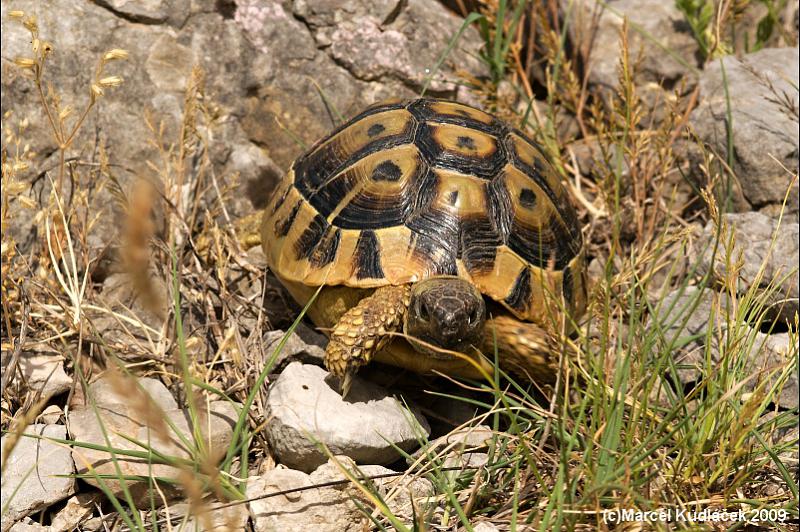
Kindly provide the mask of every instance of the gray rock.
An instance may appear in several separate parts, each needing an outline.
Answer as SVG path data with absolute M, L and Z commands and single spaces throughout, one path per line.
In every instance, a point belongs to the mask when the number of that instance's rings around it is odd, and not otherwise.
M 295 361 L 307 364 L 312 364 L 320 366 L 324 365 L 324 349 L 317 345 L 308 344 L 297 334 L 293 332 L 289 337 L 277 356 L 273 368 L 273 372 L 280 372 L 290 363 Z M 282 341 L 286 333 L 280 330 L 274 330 L 264 334 L 262 338 L 262 343 L 265 356 L 269 359 Z
M 55 405 L 49 405 L 44 408 L 37 418 L 39 422 L 50 425 L 58 424 L 64 414 L 63 410 L 59 406 Z
M 364 530 L 369 521 L 355 503 L 371 508 L 371 504 L 360 490 L 346 479 L 340 468 L 332 459 L 310 474 L 280 467 L 271 470 L 259 477 L 252 477 L 248 480 L 247 497 L 252 498 L 284 490 L 307 488 L 293 493 L 259 499 L 249 503 L 255 530 L 259 532 L 275 532 L 287 530 L 313 530 L 321 532 L 354 532 Z M 384 499 L 393 513 L 399 518 L 410 523 L 413 515 L 412 498 L 419 506 L 421 498 L 432 496 L 432 484 L 426 479 L 409 479 L 397 474 L 389 478 L 374 479 L 372 485 Z M 346 457 L 338 456 L 334 459 L 358 478 L 395 473 L 381 466 L 372 465 L 356 468 L 354 463 Z M 312 486 L 333 481 L 345 481 L 332 486 L 316 487 Z
M 657 0 L 615 0 L 604 2 L 597 0 L 561 0 L 562 9 L 571 22 L 571 36 L 578 50 L 589 54 L 588 65 L 589 82 L 607 92 L 611 91 L 617 86 L 620 51 L 620 30 L 625 16 L 629 21 L 629 32 L 630 56 L 633 62 L 641 53 L 642 61 L 639 70 L 638 83 L 652 82 L 669 86 L 688 74 L 692 74 L 692 67 L 699 67 L 698 54 L 699 48 L 683 15 L 672 2 Z M 643 33 L 674 52 L 681 60 L 677 60 L 652 41 L 645 37 Z M 596 29 L 592 21 L 596 13 L 600 13 Z
M 94 401 L 72 407 L 68 413 L 67 422 L 72 439 L 79 442 L 112 447 L 116 449 L 141 450 L 138 446 L 122 436 L 127 436 L 150 444 L 152 448 L 167 456 L 187 459 L 190 455 L 168 424 L 172 423 L 184 438 L 193 439 L 188 410 L 179 408 L 164 385 L 156 379 L 139 379 L 145 392 L 138 391 L 132 382 L 120 384 L 120 379 L 112 379 L 104 376 L 90 385 L 89 392 Z M 206 410 L 204 403 L 198 407 L 200 431 L 211 456 L 219 456 L 230 445 L 232 429 L 238 417 L 234 407 L 224 401 L 212 401 Z M 181 472 L 166 464 L 148 464 L 146 460 L 117 455 L 117 462 L 123 475 L 157 476 L 176 479 Z M 73 452 L 80 473 L 88 473 L 90 463 L 98 474 L 118 475 L 108 452 L 75 446 Z M 130 481 L 126 482 L 135 500 L 150 505 L 149 499 L 144 496 L 148 489 L 147 481 Z M 121 490 L 121 482 L 112 478 L 104 481 L 115 494 Z M 170 486 L 162 485 L 168 496 L 173 495 Z M 99 487 L 96 479 L 86 478 L 89 484 Z
M 186 531 L 205 530 L 232 532 L 243 532 L 247 530 L 246 526 L 249 517 L 246 504 L 242 504 L 214 510 L 214 502 L 207 511 L 201 515 L 196 515 L 189 503 L 180 502 L 168 505 L 159 513 L 164 519 L 168 519 L 172 524 L 173 530 L 182 530 Z
M 500 532 L 500 529 L 495 525 L 487 521 L 482 521 L 475 523 L 472 527 L 474 532 Z
M 50 526 L 42 525 L 34 521 L 31 518 L 27 517 L 11 526 L 8 530 L 10 532 L 52 532 L 52 531 Z
M 416 458 L 424 454 L 432 454 L 445 455 L 453 453 L 458 454 L 468 453 L 485 450 L 494 433 L 491 428 L 485 425 L 480 425 L 476 426 L 464 427 L 455 430 L 430 442 L 426 447 L 415 452 L 413 456 Z
M 323 368 L 292 361 L 284 370 L 270 388 L 266 406 L 269 422 L 265 429 L 270 446 L 278 460 L 285 465 L 307 472 L 324 463 L 327 458 L 314 441 L 324 445 L 334 454 L 347 456 L 360 463 L 375 464 L 387 464 L 401 457 L 392 445 L 408 451 L 418 446 L 419 439 L 427 437 L 430 431 L 427 421 L 413 406 L 409 413 L 400 401 L 389 395 L 385 389 L 356 377 L 346 400 L 342 398 Z
M 98 5 L 105 7 L 121 17 L 130 21 L 148 24 L 155 24 L 167 22 L 176 26 L 182 25 L 187 20 L 190 0 L 95 0 Z
M 741 256 L 743 262 L 738 273 L 738 293 L 743 294 L 755 286 L 770 293 L 770 302 L 775 308 L 770 314 L 773 318 L 779 316 L 784 320 L 791 320 L 799 310 L 798 269 L 800 262 L 800 227 L 797 223 L 784 220 L 779 225 L 779 220 L 757 212 L 727 214 L 722 216 L 723 224 L 728 228 L 723 237 L 733 236 L 735 243 L 732 257 L 726 257 L 725 242 L 721 241 L 714 256 L 713 249 L 717 231 L 713 221 L 708 222 L 697 244 L 702 256 L 698 273 L 703 275 L 713 269 L 715 279 L 724 279 L 728 274 L 728 262 L 736 264 Z
M 164 143 L 177 142 L 184 98 L 184 83 L 195 63 L 205 69 L 208 100 L 220 105 L 214 137 L 212 159 L 222 180 L 237 170 L 244 189 L 250 181 L 264 178 L 263 157 L 250 167 L 242 168 L 242 158 L 230 159 L 231 149 L 260 149 L 249 141 L 241 128 L 236 107 L 243 105 L 244 85 L 231 80 L 243 80 L 254 53 L 234 22 L 217 13 L 193 14 L 188 10 L 188 0 L 174 2 L 107 0 L 102 6 L 87 0 L 21 0 L 12 7 L 37 16 L 42 38 L 54 44 L 55 51 L 48 60 L 46 79 L 78 114 L 85 107 L 96 62 L 108 49 L 121 48 L 129 51 L 129 59 L 108 64 L 105 74 L 122 76 L 125 82 L 118 88 L 108 89 L 87 118 L 68 155 L 96 163 L 97 143 L 104 145 L 116 182 L 109 185 L 102 175 L 89 186 L 82 182 L 89 194 L 93 224 L 87 238 L 92 254 L 109 253 L 113 260 L 119 235 L 122 205 L 111 191 L 119 185 L 126 191 L 136 175 L 153 175 L 147 163 L 151 161 L 161 164 L 145 119 L 146 112 L 154 117 L 155 128 L 162 120 L 165 127 Z M 54 152 L 55 141 L 36 97 L 32 81 L 21 75 L 2 76 L 3 112 L 13 108 L 15 119 L 30 118 L 30 125 L 24 139 L 39 156 L 32 166 L 51 169 L 57 162 Z M 9 6 L 2 4 L 2 44 L 5 57 L 30 56 L 30 37 L 20 24 L 6 17 Z M 12 231 L 23 246 L 29 246 L 38 238 L 29 221 L 21 220 L 12 224 Z M 42 178 L 30 194 L 31 198 L 47 197 L 50 181 Z M 244 195 L 238 195 L 228 208 L 236 214 L 250 208 Z
M 765 379 L 769 387 L 780 378 L 780 372 L 776 372 L 777 367 L 785 368 L 788 360 L 797 356 L 798 350 L 797 338 L 792 339 L 788 333 L 767 335 L 751 328 L 748 324 L 742 324 L 735 330 L 728 330 L 727 316 L 736 321 L 734 314 L 737 310 L 734 303 L 727 295 L 708 289 L 702 290 L 694 286 L 689 286 L 681 293 L 677 290 L 665 297 L 656 307 L 656 311 L 647 327 L 652 331 L 657 326 L 661 329 L 665 348 L 671 347 L 675 354 L 675 362 L 679 365 L 677 376 L 681 383 L 693 383 L 703 376 L 706 365 L 706 350 L 715 369 L 720 362 L 730 342 L 735 345 L 734 349 L 746 349 L 747 376 L 760 372 L 760 377 L 751 379 L 743 385 L 745 390 L 752 390 Z M 798 405 L 798 375 L 794 372 L 788 374 L 780 394 L 774 400 L 778 405 L 792 409 Z M 711 329 L 710 344 L 706 343 L 707 334 Z
M 734 56 L 726 56 L 722 60 L 709 63 L 700 79 L 701 103 L 691 114 L 690 123 L 697 135 L 724 159 L 727 153 L 726 130 L 728 105 L 723 80 L 723 64 L 731 112 L 734 156 L 733 169 L 738 180 L 735 200 L 739 210 L 759 209 L 766 208 L 771 215 L 778 212 L 791 183 L 792 172 L 797 172 L 800 137 L 798 130 L 798 47 L 775 49 L 764 49 L 739 59 Z M 795 181 L 787 203 L 788 212 L 798 212 L 798 187 Z M 696 173 L 701 179 L 702 174 L 698 169 Z
M 50 532 L 68 532 L 77 529 L 80 524 L 88 519 L 92 514 L 95 508 L 95 504 L 99 504 L 102 499 L 102 494 L 98 491 L 84 492 L 72 497 L 67 501 L 65 506 L 52 517 L 50 528 Z
M 73 474 L 75 468 L 69 449 L 62 445 L 32 437 L 22 436 L 6 460 L 2 481 L 2 506 L 4 510 L 2 517 L 2 530 L 6 531 L 17 521 L 70 496 L 75 490 L 75 479 L 62 476 Z M 62 425 L 49 425 L 35 424 L 27 427 L 23 433 L 49 438 L 67 439 L 66 428 Z M 10 436 L 2 436 L 2 446 L 4 453 Z
M 66 373 L 64 369 L 64 357 L 56 352 L 49 351 L 23 350 L 20 354 L 18 363 L 26 389 L 37 395 L 39 399 L 47 401 L 51 397 L 67 391 L 72 384 L 72 380 Z

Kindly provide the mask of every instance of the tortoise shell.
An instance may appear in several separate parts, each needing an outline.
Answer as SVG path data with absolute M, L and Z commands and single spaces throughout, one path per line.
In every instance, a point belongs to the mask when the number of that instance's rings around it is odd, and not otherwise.
M 541 149 L 522 133 L 479 109 L 448 101 L 419 99 L 409 102 L 380 104 L 367 109 L 320 141 L 294 163 L 268 203 L 261 231 L 271 269 L 285 282 L 309 286 L 336 285 L 364 288 L 410 283 L 435 275 L 456 275 L 471 281 L 484 295 L 500 303 L 519 319 L 540 322 L 548 310 L 544 302 L 561 300 L 570 311 L 581 313 L 585 304 L 583 242 L 577 216 L 557 175 Z

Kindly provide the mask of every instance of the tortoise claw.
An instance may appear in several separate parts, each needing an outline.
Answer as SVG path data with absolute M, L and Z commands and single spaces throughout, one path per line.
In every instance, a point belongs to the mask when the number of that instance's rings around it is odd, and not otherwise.
M 351 387 L 354 373 L 350 371 L 346 371 L 344 375 L 340 377 L 340 392 L 342 399 L 345 399 L 349 392 Z

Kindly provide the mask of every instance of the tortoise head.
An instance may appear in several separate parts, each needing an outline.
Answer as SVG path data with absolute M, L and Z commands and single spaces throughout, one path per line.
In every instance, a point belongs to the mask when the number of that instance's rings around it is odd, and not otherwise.
M 483 336 L 486 317 L 486 306 L 479 290 L 472 284 L 464 279 L 452 276 L 440 276 L 423 280 L 413 285 L 404 331 L 407 336 L 443 349 L 464 352 L 470 345 L 478 347 Z M 440 358 L 447 356 L 411 339 L 411 345 L 419 352 Z

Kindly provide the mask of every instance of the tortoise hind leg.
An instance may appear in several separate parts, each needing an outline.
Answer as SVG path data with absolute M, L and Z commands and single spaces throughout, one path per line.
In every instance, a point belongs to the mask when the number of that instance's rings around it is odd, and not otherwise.
M 496 345 L 501 365 L 504 369 L 520 375 L 527 376 L 537 382 L 545 384 L 555 382 L 559 368 L 558 349 L 548 333 L 541 327 L 535 324 L 518 320 L 510 316 L 502 315 L 487 320 L 482 348 L 483 353 L 491 358 Z
M 341 379 L 341 390 L 343 398 L 349 390 L 352 378 L 358 369 L 371 361 L 375 353 L 386 347 L 393 337 L 392 333 L 402 331 L 404 319 L 408 308 L 411 290 L 410 285 L 380 287 L 349 310 L 340 318 L 333 329 L 325 354 L 325 365 L 330 372 Z

